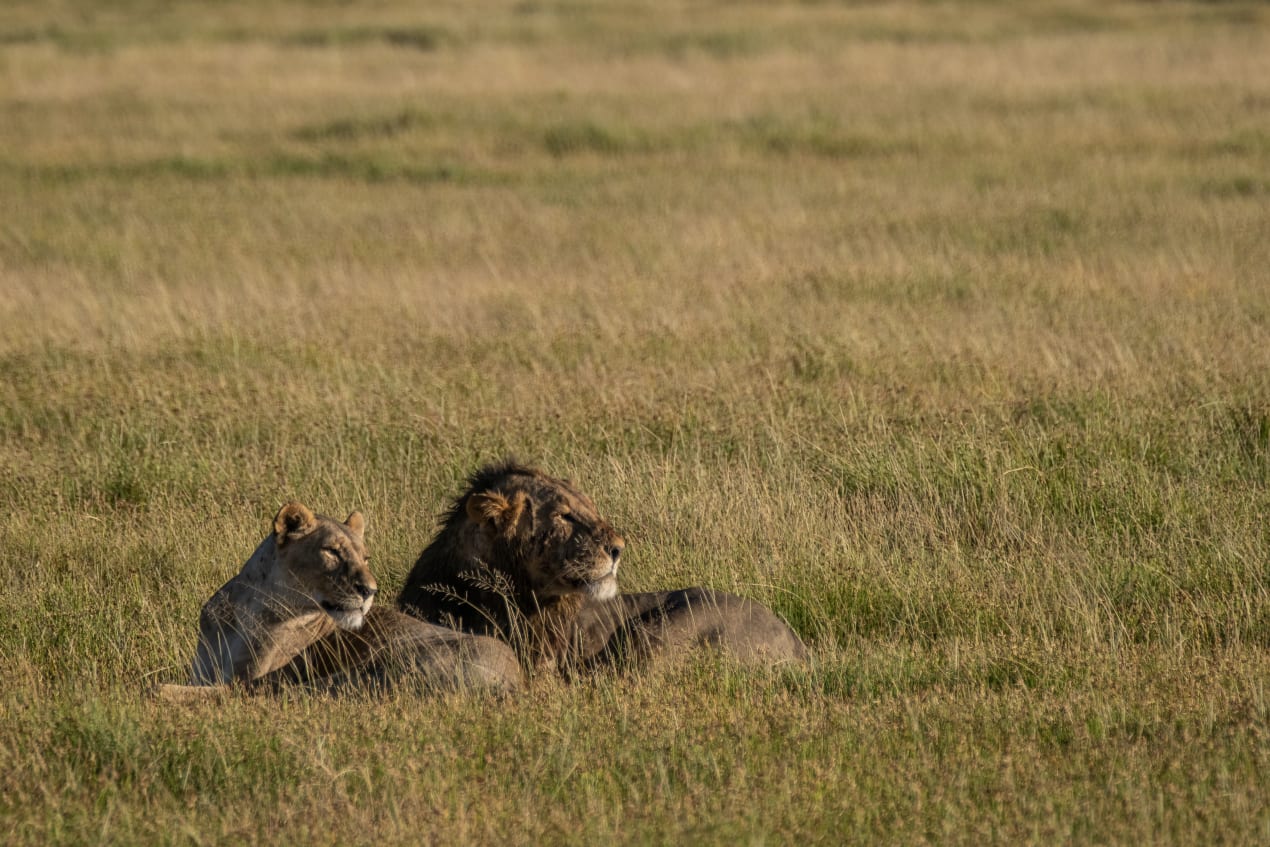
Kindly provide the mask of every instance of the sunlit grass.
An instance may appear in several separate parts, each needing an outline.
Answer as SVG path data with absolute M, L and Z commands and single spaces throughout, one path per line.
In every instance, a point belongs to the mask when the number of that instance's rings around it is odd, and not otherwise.
M 1266 792 L 1270 469 L 1269 16 L 1255 3 L 521 4 L 65 4 L 5 4 L 0 16 L 0 539 L 8 577 L 0 588 L 0 809 L 14 843 L 286 841 L 486 842 L 1257 842 L 1270 840 Z M 390 596 L 471 469 L 511 453 L 579 482 L 628 538 L 627 589 L 707 584 L 760 599 L 791 621 L 817 657 L 811 667 L 752 674 L 705 659 L 567 686 L 543 681 L 511 701 L 286 697 L 174 709 L 146 692 L 184 677 L 202 601 L 243 563 L 281 502 L 296 496 L 324 513 L 366 512 L 375 569 Z

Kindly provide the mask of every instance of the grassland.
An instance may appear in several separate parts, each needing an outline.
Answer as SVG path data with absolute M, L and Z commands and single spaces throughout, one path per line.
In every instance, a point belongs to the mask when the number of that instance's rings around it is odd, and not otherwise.
M 9 844 L 408 843 L 1265 843 L 1270 840 L 1270 7 L 1248 3 L 435 3 L 63 2 L 0 7 L 0 720 L 0 833 Z M 446 500 L 476 464 L 512 452 L 582 483 L 629 538 L 628 589 L 707 584 L 761 598 L 792 622 L 818 656 L 812 667 L 754 674 L 705 660 L 569 686 L 541 680 L 517 700 L 250 698 L 179 710 L 152 700 L 150 686 L 183 678 L 201 602 L 246 559 L 280 502 L 294 496 L 329 514 L 364 509 L 381 585 L 398 586 Z

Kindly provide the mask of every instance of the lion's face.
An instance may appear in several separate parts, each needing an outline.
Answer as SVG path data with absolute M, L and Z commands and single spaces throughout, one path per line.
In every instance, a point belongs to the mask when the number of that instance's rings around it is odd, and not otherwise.
M 364 540 L 364 520 L 360 512 L 353 512 L 344 523 L 314 514 L 300 503 L 292 502 L 282 507 L 274 521 L 278 586 L 285 590 L 295 611 L 316 607 L 326 612 L 339 628 L 353 630 L 360 627 L 377 591 L 377 584 L 369 569 L 367 549 Z
M 505 478 L 495 490 L 473 492 L 466 502 L 466 515 L 478 525 L 487 543 L 508 554 L 521 569 L 536 597 L 543 601 L 580 594 L 604 601 L 617 595 L 617 571 L 625 541 L 599 514 L 593 502 L 568 482 L 541 475 L 516 474 Z

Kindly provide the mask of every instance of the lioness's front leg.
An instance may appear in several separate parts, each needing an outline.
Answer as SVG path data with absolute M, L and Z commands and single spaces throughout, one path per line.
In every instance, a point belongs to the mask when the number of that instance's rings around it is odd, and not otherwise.
M 515 652 L 507 645 L 495 639 L 463 633 L 426 623 L 390 608 L 374 607 L 366 616 L 364 626 L 357 631 L 337 630 L 312 644 L 283 667 L 247 684 L 248 689 L 274 692 L 296 684 L 333 692 L 349 688 L 390 686 L 413 682 L 436 691 L 478 690 L 500 692 L 517 690 L 523 682 Z

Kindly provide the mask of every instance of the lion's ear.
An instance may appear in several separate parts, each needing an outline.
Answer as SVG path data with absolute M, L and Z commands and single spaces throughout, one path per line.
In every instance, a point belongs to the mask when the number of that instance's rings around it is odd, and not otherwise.
M 467 516 L 479 524 L 497 523 L 501 517 L 508 509 L 510 504 L 502 495 L 492 492 L 479 492 L 471 495 L 467 501 L 466 508 Z
M 468 516 L 479 524 L 491 527 L 496 531 L 509 537 L 513 535 L 523 513 L 528 498 L 523 491 L 513 493 L 511 500 L 496 492 L 482 492 L 471 495 L 468 499 L 466 509 Z
M 312 531 L 316 525 L 316 519 L 313 513 L 304 505 L 293 500 L 284 505 L 277 514 L 274 520 L 275 545 L 281 547 L 290 541 L 300 538 Z
M 360 511 L 353 511 L 346 520 L 345 524 L 353 533 L 358 539 L 364 539 L 365 521 L 364 517 Z

